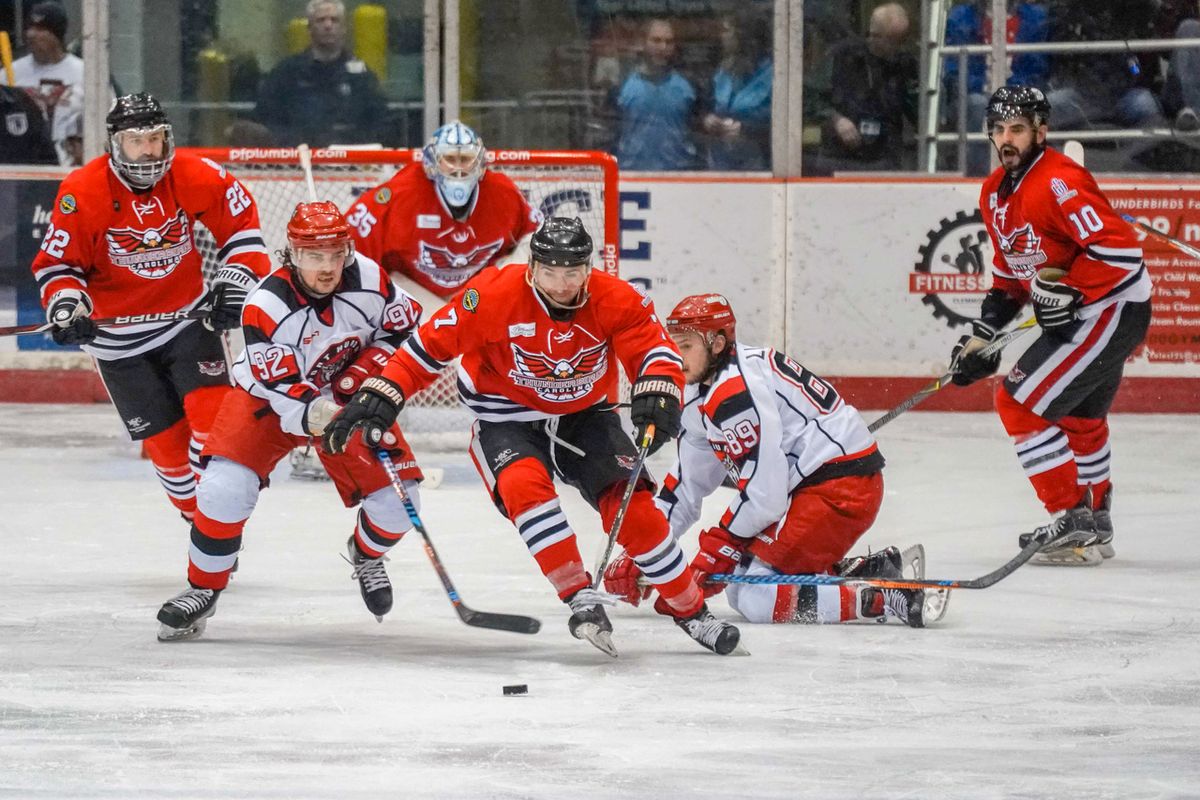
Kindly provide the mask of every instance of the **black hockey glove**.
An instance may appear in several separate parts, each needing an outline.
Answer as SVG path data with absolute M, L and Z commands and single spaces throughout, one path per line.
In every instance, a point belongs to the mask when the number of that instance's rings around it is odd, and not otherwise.
M 90 317 L 93 307 L 90 297 L 85 293 L 76 289 L 66 289 L 55 293 L 51 298 L 46 311 L 47 321 L 54 326 L 50 332 L 55 343 L 61 345 L 89 345 L 98 335 L 99 329 Z
M 995 373 L 999 367 L 1001 356 L 1000 352 L 985 357 L 980 353 L 996 336 L 996 331 L 990 326 L 979 320 L 973 320 L 972 325 L 973 335 L 963 335 L 952 350 L 950 368 L 953 373 L 952 382 L 959 386 L 967 386 Z
M 241 266 L 230 266 L 221 269 L 214 278 L 213 288 L 201 303 L 212 306 L 203 323 L 209 330 L 217 332 L 238 328 L 241 324 L 242 310 L 249 291 L 257 280 L 253 273 Z
M 371 377 L 364 381 L 359 390 L 345 407 L 326 425 L 322 437 L 322 446 L 327 453 L 334 454 L 345 452 L 349 439 L 355 430 L 361 428 L 364 443 L 373 448 L 378 447 L 383 439 L 385 433 L 394 423 L 405 402 L 405 398 L 399 386 L 381 377 Z
M 1082 294 L 1077 290 L 1060 282 L 1043 277 L 1043 272 L 1034 278 L 1031 287 L 1031 296 L 1037 321 L 1044 330 L 1054 331 L 1076 321 L 1078 308 L 1082 300 Z
M 642 376 L 633 384 L 630 417 L 637 430 L 636 443 L 640 446 L 648 425 L 653 424 L 656 430 L 648 453 L 654 454 L 665 443 L 674 439 L 681 431 L 681 392 L 673 381 L 668 378 L 656 376 Z

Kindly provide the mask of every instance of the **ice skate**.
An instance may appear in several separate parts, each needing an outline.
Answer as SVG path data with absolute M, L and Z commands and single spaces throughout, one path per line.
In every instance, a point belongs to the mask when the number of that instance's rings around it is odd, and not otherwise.
M 883 614 L 879 619 L 885 621 L 890 618 L 897 619 L 910 627 L 922 628 L 941 619 L 945 614 L 949 597 L 949 591 L 945 589 L 878 589 L 882 596 L 883 606 Z
M 576 639 L 585 639 L 598 649 L 612 657 L 618 657 L 618 653 L 612 640 L 612 626 L 603 607 L 605 603 L 612 604 L 607 595 L 589 587 L 577 591 L 565 600 L 573 612 L 568 621 L 568 626 L 571 633 Z
M 1023 550 L 1032 540 L 1043 542 L 1043 546 L 1033 557 L 1030 562 L 1035 564 L 1065 566 L 1096 566 L 1104 560 L 1097 543 L 1098 534 L 1095 519 L 1091 509 L 1089 491 L 1076 507 L 1060 511 L 1051 522 L 1019 537 L 1019 544 Z
M 296 479 L 318 481 L 326 481 L 330 480 L 312 445 L 307 445 L 303 449 L 299 448 L 293 449 L 289 455 L 289 464 L 291 468 L 291 478 Z
M 358 580 L 362 597 L 367 608 L 376 618 L 381 624 L 384 616 L 391 610 L 393 603 L 392 587 L 384 566 L 385 557 L 371 558 L 360 552 L 355 542 L 355 538 L 352 534 L 347 543 L 348 561 L 354 568 L 351 577 Z
M 906 549 L 903 554 L 896 546 L 890 546 L 864 556 L 851 556 L 841 560 L 834 567 L 834 572 L 843 577 L 864 577 L 898 579 L 904 576 L 906 568 L 919 562 L 923 574 L 924 549 L 919 545 Z
M 700 645 L 719 655 L 749 655 L 748 651 L 740 646 L 740 630 L 731 623 L 715 618 L 704 603 L 696 614 L 685 618 L 674 617 L 675 623 Z
M 1099 508 L 1092 510 L 1097 534 L 1096 549 L 1105 560 L 1111 558 L 1116 554 L 1112 543 L 1114 534 L 1111 516 L 1112 496 L 1112 489 L 1111 484 L 1106 490 Z
M 199 637 L 205 630 L 208 618 L 214 614 L 215 606 L 221 590 L 192 587 L 163 604 L 157 615 L 157 620 L 161 623 L 157 636 L 158 640 L 163 642 L 182 641 Z

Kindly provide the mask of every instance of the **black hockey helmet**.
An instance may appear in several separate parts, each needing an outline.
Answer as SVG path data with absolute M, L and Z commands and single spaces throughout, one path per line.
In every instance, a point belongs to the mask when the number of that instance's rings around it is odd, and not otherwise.
M 593 253 L 593 241 L 579 218 L 550 217 L 544 223 L 532 236 L 530 244 L 531 256 L 538 263 L 549 266 L 575 266 L 589 264 Z
M 986 126 L 989 131 L 995 123 L 1018 117 L 1026 117 L 1034 127 L 1049 123 L 1051 107 L 1043 92 L 1035 87 L 1026 85 L 1000 86 L 990 97 L 986 111 Z
M 170 122 L 158 101 L 147 92 L 120 96 L 115 100 L 106 117 L 110 156 L 119 173 L 134 187 L 144 189 L 152 186 L 165 175 L 173 160 L 174 152 L 172 128 Z M 120 141 L 120 133 L 127 131 L 149 133 L 162 129 L 166 140 L 161 158 L 149 160 L 131 160 L 126 157 Z

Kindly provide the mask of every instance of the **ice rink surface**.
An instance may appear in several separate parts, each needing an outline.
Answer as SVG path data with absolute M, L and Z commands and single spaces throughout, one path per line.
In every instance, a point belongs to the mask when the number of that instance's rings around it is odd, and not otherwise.
M 381 625 L 367 613 L 340 553 L 354 521 L 329 484 L 289 480 L 284 466 L 248 526 L 240 570 L 201 640 L 168 645 L 155 641 L 157 607 L 185 587 L 187 532 L 107 406 L 0 406 L 0 797 L 29 798 L 733 798 L 1200 798 L 1200 491 L 1196 489 L 1200 433 L 1195 416 L 1118 416 L 1112 420 L 1117 558 L 1091 570 L 1026 566 L 991 589 L 954 592 L 945 620 L 920 631 L 896 625 L 742 627 L 750 657 L 723 658 L 707 653 L 646 606 L 613 611 L 617 661 L 568 635 L 567 616 L 514 531 L 491 506 L 464 454 L 433 454 L 425 462 L 446 467 L 446 483 L 424 495 L 424 518 L 466 603 L 479 609 L 530 614 L 544 621 L 540 635 L 524 636 L 468 628 L 454 614 L 414 534 L 394 551 L 388 568 L 397 590 L 396 607 Z M 998 423 L 992 415 L 910 413 L 880 431 L 888 491 L 881 517 L 861 545 L 926 544 L 930 578 L 972 578 L 992 570 L 1016 553 L 1015 537 L 1044 518 Z M 600 544 L 599 519 L 569 489 L 563 497 L 590 564 Z M 503 684 L 528 683 L 528 697 L 504 697 Z M 706 520 L 720 515 L 720 502 L 709 502 Z M 714 612 L 733 614 L 719 597 Z

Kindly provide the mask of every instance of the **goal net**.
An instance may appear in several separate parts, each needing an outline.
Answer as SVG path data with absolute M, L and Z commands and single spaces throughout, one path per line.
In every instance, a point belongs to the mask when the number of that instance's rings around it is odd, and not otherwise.
M 587 151 L 488 150 L 489 169 L 503 173 L 514 181 L 532 205 L 546 216 L 579 216 L 595 241 L 594 265 L 612 274 L 618 274 L 619 226 L 616 160 L 606 153 Z M 184 151 L 208 159 L 229 171 L 244 184 L 257 202 L 264 241 L 272 254 L 286 246 L 286 225 L 296 205 L 309 199 L 296 148 L 235 148 L 231 149 L 190 149 Z M 313 174 L 318 200 L 331 200 L 344 211 L 361 195 L 386 181 L 404 166 L 421 159 L 421 150 L 371 150 L 315 149 L 312 154 Z M 465 446 L 472 417 L 458 402 L 454 367 L 448 369 L 428 388 L 408 401 L 400 421 L 414 448 L 447 449 Z M 211 236 L 198 224 L 195 239 L 204 257 L 206 275 L 211 278 L 217 263 L 217 249 Z

